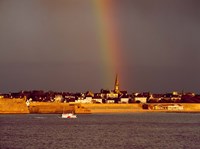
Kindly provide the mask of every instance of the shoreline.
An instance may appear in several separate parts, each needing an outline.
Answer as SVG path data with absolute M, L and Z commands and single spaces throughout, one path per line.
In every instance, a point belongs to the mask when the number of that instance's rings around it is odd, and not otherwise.
M 182 109 L 148 109 L 150 108 L 144 109 L 143 106 L 144 104 L 141 103 L 121 104 L 94 104 L 90 103 L 86 104 L 76 103 L 69 103 L 47 102 L 31 102 L 29 106 L 27 106 L 25 100 L 16 98 L 16 99 L 9 100 L 11 99 L 0 99 L 0 114 L 62 114 L 63 112 L 68 113 L 73 112 L 77 114 L 102 114 L 133 113 L 186 113 L 200 113 L 200 103 L 177 103 L 183 107 Z M 144 103 L 150 107 L 154 105 L 165 105 L 169 103 Z M 171 104 L 178 104 L 176 103 L 170 103 Z
M 190 110 L 192 111 L 186 110 L 177 111 L 165 110 L 140 110 L 124 111 L 114 111 L 116 110 L 112 111 L 114 110 L 110 111 L 104 110 L 98 111 L 99 110 L 95 111 L 94 113 L 94 111 L 90 113 L 76 113 L 76 112 L 74 113 L 78 115 L 93 114 L 106 114 L 104 115 L 109 114 L 127 114 L 142 113 L 193 113 L 197 114 L 200 113 L 200 110 Z M 52 112 L 48 113 L 27 113 L 11 112 L 3 112 L 5 113 L 0 113 L 0 115 L 7 115 L 12 114 L 21 115 L 28 114 L 26 115 L 36 114 L 40 115 L 41 114 L 63 114 L 61 113 L 50 113 Z

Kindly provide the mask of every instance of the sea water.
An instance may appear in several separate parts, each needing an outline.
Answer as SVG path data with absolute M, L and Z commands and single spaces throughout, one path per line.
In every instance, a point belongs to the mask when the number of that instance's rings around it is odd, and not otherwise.
M 57 114 L 33 114 L 17 115 L 13 114 L 7 115 L 0 115 L 0 149 L 46 149 L 44 148 L 52 149 L 135 149 L 189 149 L 200 149 L 200 113 L 133 113 L 131 114 L 100 114 L 78 115 L 76 119 L 63 119 Z

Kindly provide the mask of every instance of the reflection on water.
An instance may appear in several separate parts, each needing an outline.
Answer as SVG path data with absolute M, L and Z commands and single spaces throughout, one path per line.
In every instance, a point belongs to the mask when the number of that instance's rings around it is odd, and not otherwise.
M 167 149 L 178 148 L 187 148 L 200 149 L 199 139 L 200 141 L 200 114 L 186 113 L 136 113 L 134 114 L 113 114 L 103 115 L 99 114 L 91 115 L 78 115 L 78 119 L 63 119 L 59 116 L 61 115 L 45 114 L 36 115 L 38 114 L 16 115 L 0 115 L 0 133 L 1 137 L 0 142 L 0 148 L 22 148 L 33 149 L 38 148 L 81 149 L 120 149 L 124 148 L 128 149 L 137 148 Z

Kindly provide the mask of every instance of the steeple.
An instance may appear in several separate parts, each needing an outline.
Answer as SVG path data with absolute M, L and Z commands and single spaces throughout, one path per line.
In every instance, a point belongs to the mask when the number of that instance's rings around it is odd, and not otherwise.
M 118 74 L 116 74 L 115 84 L 114 87 L 114 91 L 117 93 L 121 92 L 119 90 L 119 85 Z

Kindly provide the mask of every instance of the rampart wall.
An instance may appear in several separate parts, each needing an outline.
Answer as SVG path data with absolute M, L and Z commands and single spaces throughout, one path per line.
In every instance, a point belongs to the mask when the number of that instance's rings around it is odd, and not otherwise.
M 92 114 L 93 113 L 126 113 L 137 112 L 137 111 L 139 112 L 143 110 L 142 108 L 142 104 L 80 104 L 84 107 L 90 110 Z
M 75 110 L 74 107 L 75 106 L 70 106 L 70 104 L 68 103 L 63 103 L 47 102 L 31 102 L 29 108 L 30 113 L 36 113 L 57 114 L 71 112 Z
M 2 98 L 4 99 L 0 99 L 0 112 L 1 114 L 12 113 L 19 113 L 23 114 L 28 113 L 44 113 L 57 114 L 70 112 L 74 112 L 78 114 L 83 114 L 94 113 L 92 114 L 99 113 L 123 113 L 142 112 L 155 112 L 158 110 L 151 110 L 143 109 L 143 104 L 92 104 L 86 104 L 66 103 L 46 102 L 31 102 L 29 106 L 27 107 L 25 99 L 20 99 L 16 98 L 12 99 Z M 179 112 L 200 112 L 200 104 L 196 103 L 181 103 L 179 104 L 183 106 L 183 108 L 184 109 Z M 162 110 L 162 112 L 166 112 L 164 111 Z M 167 103 L 162 103 L 165 104 Z M 150 105 L 152 104 L 147 104 Z
M 18 98 L 10 99 L 6 98 L 2 98 L 1 100 L 0 98 L 0 113 L 20 113 L 24 114 L 25 113 L 29 113 L 28 107 L 26 105 L 25 99 Z

